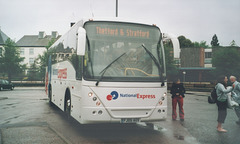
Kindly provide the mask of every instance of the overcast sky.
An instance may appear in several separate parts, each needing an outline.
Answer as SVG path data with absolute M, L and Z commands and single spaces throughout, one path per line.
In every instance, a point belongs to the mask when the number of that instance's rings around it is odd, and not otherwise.
M 207 41 L 209 46 L 213 35 L 217 34 L 220 45 L 228 46 L 233 39 L 239 47 L 240 45 L 240 0 L 119 0 L 119 17 L 124 17 L 132 19 L 142 19 L 157 24 L 163 32 L 173 34 L 177 36 L 183 35 L 187 38 L 194 42 Z M 58 31 L 62 36 L 69 28 L 70 22 L 78 21 L 82 18 L 99 17 L 115 17 L 115 6 L 116 0 L 0 0 L 0 24 L 1 30 L 11 38 L 17 41 L 25 35 L 37 35 L 39 31 L 45 31 L 49 36 L 52 31 Z

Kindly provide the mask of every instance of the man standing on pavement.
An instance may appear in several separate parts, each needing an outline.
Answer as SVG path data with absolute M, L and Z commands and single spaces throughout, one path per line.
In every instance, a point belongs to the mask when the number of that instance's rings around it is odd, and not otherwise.
M 183 85 L 180 81 L 180 79 L 177 79 L 177 82 L 175 79 L 175 81 L 172 85 L 170 92 L 172 95 L 172 120 L 176 120 L 177 116 L 177 114 L 176 109 L 178 103 L 179 108 L 179 112 L 180 120 L 183 121 L 184 121 L 184 116 L 183 101 L 184 96 L 185 92 L 185 89 Z
M 239 106 L 234 108 L 236 114 L 238 118 L 238 121 L 235 122 L 239 125 L 240 125 L 240 87 L 240 83 L 236 81 L 236 77 L 234 76 L 230 76 L 230 80 L 235 86 L 232 92 L 232 96 L 235 102 L 237 102 L 239 105 Z

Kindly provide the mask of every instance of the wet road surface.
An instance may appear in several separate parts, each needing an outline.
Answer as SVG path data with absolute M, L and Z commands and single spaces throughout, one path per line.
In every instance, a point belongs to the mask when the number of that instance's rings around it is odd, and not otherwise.
M 227 118 L 224 127 L 230 132 L 226 133 L 218 133 L 216 130 L 217 107 L 207 103 L 207 93 L 196 92 L 187 94 L 184 102 L 185 116 L 185 121 L 183 122 L 171 120 L 171 101 L 170 94 L 168 100 L 169 100 L 168 119 L 165 121 L 157 122 L 152 126 L 148 126 L 144 123 L 134 124 L 104 124 L 82 125 L 72 119 L 67 117 L 62 111 L 55 107 L 48 104 L 48 100 L 43 88 L 17 88 L 12 91 L 0 91 L 0 143 L 6 144 L 27 143 L 51 143 L 62 144 L 66 143 L 95 144 L 101 143 L 128 144 L 153 144 L 157 143 L 166 144 L 194 144 L 198 143 L 209 144 L 216 143 L 229 144 L 239 144 L 240 140 L 239 135 L 240 131 L 240 127 L 234 123 L 237 119 L 234 112 L 229 109 Z

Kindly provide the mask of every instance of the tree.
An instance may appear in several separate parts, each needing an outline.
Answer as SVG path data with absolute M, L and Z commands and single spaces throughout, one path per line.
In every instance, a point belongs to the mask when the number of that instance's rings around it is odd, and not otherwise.
M 37 57 L 36 62 L 39 66 L 38 67 L 39 74 L 42 80 L 44 80 L 46 69 L 46 68 L 48 64 L 48 59 L 51 54 L 55 52 L 55 51 L 54 49 L 50 50 L 49 49 L 55 41 L 55 39 L 51 39 L 48 43 L 48 45 L 46 47 L 46 51 L 43 51 L 45 52 L 41 55 L 38 55 L 38 59 Z
M 218 39 L 216 34 L 214 34 L 214 37 L 213 35 L 211 43 L 212 47 L 215 47 L 219 46 Z
M 35 80 L 39 80 L 39 74 L 38 67 L 36 63 L 36 61 L 34 61 L 34 63 L 30 65 L 30 68 L 28 70 L 28 80 L 34 81 Z
M 178 38 L 180 45 L 181 48 L 192 47 L 194 47 L 194 43 L 192 43 L 190 39 L 188 39 L 184 36 L 179 36 Z
M 216 67 L 216 70 L 214 70 L 214 74 L 217 75 L 224 75 L 228 76 L 233 75 L 237 77 L 239 77 L 240 75 L 240 62 L 239 64 L 240 58 L 240 52 L 236 49 L 238 48 L 231 47 L 233 48 L 226 47 L 228 48 L 217 48 L 213 54 L 213 57 L 212 62 L 214 67 Z
M 13 75 L 17 74 L 21 72 L 22 72 L 24 65 L 19 64 L 25 59 L 21 57 L 20 58 L 19 47 L 16 46 L 16 43 L 9 38 L 8 38 L 5 43 L 5 52 L 4 56 L 0 58 L 0 62 L 1 72 L 6 73 L 8 76 L 8 80 L 11 81 Z
M 208 46 L 206 41 L 201 41 L 200 43 L 198 42 L 194 42 L 194 47 L 199 47 L 200 49 L 200 47 L 204 48 L 208 48 L 210 46 Z
M 232 40 L 230 44 L 230 46 L 237 46 L 235 40 Z

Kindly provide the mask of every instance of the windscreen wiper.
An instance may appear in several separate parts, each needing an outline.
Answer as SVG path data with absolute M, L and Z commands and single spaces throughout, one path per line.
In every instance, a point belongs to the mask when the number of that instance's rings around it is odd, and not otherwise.
M 162 78 L 161 70 L 160 65 L 156 58 L 155 57 L 144 45 L 143 43 L 142 45 L 141 45 L 144 49 L 149 55 L 152 59 L 156 65 L 158 69 L 159 73 L 159 77 L 162 82 L 161 86 L 164 86 L 164 80 Z
M 114 63 L 119 59 L 126 54 L 126 52 L 119 56 L 119 57 L 112 61 L 109 65 L 106 66 L 99 74 L 101 74 L 100 78 L 97 81 L 95 85 L 98 86 L 99 82 L 101 81 L 106 71 Z M 101 73 L 102 73 L 102 74 Z

